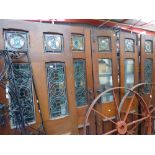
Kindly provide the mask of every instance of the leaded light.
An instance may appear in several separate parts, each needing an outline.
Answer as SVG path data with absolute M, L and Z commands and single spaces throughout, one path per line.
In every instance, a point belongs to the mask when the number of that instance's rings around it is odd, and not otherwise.
M 125 71 L 124 69 L 125 77 L 125 86 L 126 88 L 130 88 L 133 87 L 134 83 L 134 60 L 132 59 L 125 59 Z M 131 96 L 131 93 L 128 95 Z M 126 91 L 127 93 L 127 90 Z
M 102 92 L 110 88 L 112 88 L 113 84 L 112 77 L 112 63 L 111 59 L 98 59 L 99 68 L 98 66 L 99 74 L 99 81 L 100 87 L 102 91 Z M 106 95 L 102 96 L 101 101 L 102 102 L 109 102 L 113 101 L 113 97 L 112 93 L 107 93 Z
M 98 51 L 101 52 L 110 52 L 111 46 L 111 42 L 109 37 L 98 37 Z
M 84 51 L 85 47 L 84 40 L 84 36 L 82 35 L 76 34 L 72 34 L 72 50 L 75 51 Z
M 54 118 L 60 117 L 64 116 L 68 114 L 68 103 L 66 89 L 66 78 L 65 69 L 65 65 L 66 64 L 57 62 L 55 63 L 48 63 L 46 64 L 47 74 L 48 89 L 49 107 L 51 117 Z
M 134 40 L 132 39 L 125 39 L 125 52 L 134 52 Z
M 5 49 L 13 51 L 27 52 L 28 50 L 28 41 L 27 32 L 17 31 L 4 31 L 5 43 Z
M 46 52 L 61 53 L 63 50 L 63 36 L 60 34 L 44 34 L 44 44 L 45 50 Z
M 74 61 L 74 74 L 75 84 L 76 100 L 76 105 L 79 106 L 85 105 L 87 102 L 87 97 L 86 82 L 86 67 L 85 60 L 79 59 L 75 60 Z
M 151 40 L 145 40 L 145 47 L 144 45 L 145 49 L 145 53 L 146 52 L 150 53 L 153 52 L 153 45 Z
M 14 73 L 15 77 L 15 80 L 11 79 L 10 78 L 9 85 L 12 91 L 13 90 L 17 92 L 18 101 L 20 102 L 17 102 L 17 99 L 13 96 L 11 97 L 11 101 L 10 105 L 12 109 L 12 111 L 17 112 L 12 114 L 14 115 L 11 118 L 11 123 L 14 128 L 18 123 L 21 118 L 20 115 L 21 114 L 24 118 L 25 125 L 27 125 L 27 123 L 31 123 L 35 122 L 35 112 L 33 96 L 32 79 L 31 71 L 30 69 L 30 65 L 26 63 L 20 63 L 16 64 L 13 64 Z M 18 112 L 17 107 L 20 107 L 20 112 Z M 16 86 L 16 91 L 15 89 Z M 18 118 L 18 122 L 17 120 Z
M 145 59 L 144 66 L 144 79 L 145 83 L 151 83 L 152 81 L 152 75 L 153 63 L 152 59 Z M 150 91 L 150 87 L 146 85 L 144 88 L 144 92 L 147 93 Z

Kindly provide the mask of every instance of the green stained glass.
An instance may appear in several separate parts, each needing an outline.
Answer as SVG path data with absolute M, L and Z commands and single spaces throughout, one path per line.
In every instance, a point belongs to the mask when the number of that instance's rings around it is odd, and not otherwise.
M 64 116 L 68 114 L 68 105 L 66 89 L 66 81 L 65 68 L 65 64 L 63 63 L 48 63 L 46 64 L 47 74 L 48 89 L 49 105 L 50 113 L 52 118 L 54 118 Z
M 9 85 L 13 91 L 15 89 L 15 85 L 16 87 L 17 95 L 20 106 L 22 110 L 22 111 L 19 112 L 23 115 L 25 123 L 31 123 L 35 121 L 34 103 L 33 99 L 32 82 L 32 77 L 31 73 L 30 66 L 29 64 L 23 64 L 19 63 L 21 64 L 13 64 L 15 79 L 15 81 L 14 81 L 11 79 L 9 83 Z M 17 118 L 20 119 L 20 115 L 18 115 L 18 110 L 16 113 L 16 116 L 11 117 L 11 120 L 12 126 L 16 126 L 17 124 Z M 15 97 L 11 97 L 11 105 L 10 105 L 12 109 L 16 109 L 18 104 L 16 99 Z
M 98 48 L 99 52 L 110 51 L 111 47 L 109 46 L 111 46 L 110 39 L 109 37 L 98 37 Z
M 145 83 L 151 83 L 152 81 L 152 74 L 153 64 L 152 59 L 145 59 L 144 66 L 144 77 Z M 144 92 L 147 93 L 150 91 L 150 87 L 146 85 L 144 88 Z
M 134 40 L 132 39 L 125 39 L 125 52 L 134 52 Z
M 84 47 L 85 49 L 84 44 L 84 37 L 85 36 L 81 35 L 72 34 L 72 50 L 75 51 L 84 51 Z
M 85 105 L 87 102 L 87 98 L 86 83 L 86 67 L 85 60 L 80 60 L 81 59 L 77 60 L 74 60 L 74 75 L 75 83 L 76 99 L 76 105 L 79 106 Z
M 153 51 L 153 47 L 152 42 L 151 40 L 145 40 L 145 52 L 151 53 Z

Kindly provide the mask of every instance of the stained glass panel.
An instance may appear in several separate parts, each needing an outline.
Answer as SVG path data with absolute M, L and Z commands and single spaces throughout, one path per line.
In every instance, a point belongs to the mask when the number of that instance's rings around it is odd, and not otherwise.
M 98 46 L 99 52 L 102 52 L 107 51 L 105 52 L 110 51 L 110 50 L 111 46 L 110 48 L 111 44 L 110 46 L 111 42 L 110 44 L 110 38 L 108 37 L 98 37 Z
M 134 40 L 130 39 L 125 39 L 125 52 L 134 52 Z
M 145 83 L 151 83 L 152 81 L 152 74 L 153 64 L 152 59 L 145 59 L 144 66 L 144 77 Z M 149 86 L 145 86 L 144 88 L 144 92 L 147 93 L 150 91 L 150 87 Z
M 152 51 L 153 47 L 152 42 L 151 40 L 145 40 L 145 52 L 147 52 L 151 53 L 153 50 Z
M 66 84 L 65 65 L 64 63 L 48 63 L 46 64 L 47 72 L 48 90 L 49 103 L 50 113 L 52 118 L 54 118 L 64 116 L 68 114 L 68 105 L 66 89 Z
M 29 64 L 13 64 L 15 79 L 16 80 L 14 81 L 11 79 L 9 83 L 10 88 L 14 90 L 15 89 L 14 84 L 16 87 L 16 88 L 19 104 L 20 102 L 20 106 L 22 110 L 21 112 L 24 118 L 25 122 L 26 123 L 31 123 L 35 121 L 35 113 L 33 97 L 32 84 L 32 77 L 31 73 L 30 66 Z M 12 126 L 16 126 L 18 124 L 17 122 L 17 118 L 20 119 L 20 117 L 17 110 L 16 115 L 17 116 L 12 117 L 11 122 L 12 122 Z M 11 108 L 15 110 L 16 109 L 18 104 L 16 99 L 17 98 L 13 97 L 11 99 Z M 15 82 L 15 85 L 14 83 Z
M 44 44 L 46 53 L 47 52 L 51 52 L 56 53 L 54 52 L 58 53 L 56 52 L 62 52 L 63 44 L 63 39 L 62 35 L 58 34 L 44 34 L 45 41 Z
M 76 105 L 79 106 L 85 105 L 87 102 L 87 98 L 86 83 L 86 67 L 85 60 L 74 60 L 74 75 L 75 83 L 76 99 Z
M 72 34 L 72 50 L 75 51 L 84 51 L 84 47 L 85 49 L 84 44 L 84 37 L 85 36 L 81 35 Z
M 5 49 L 15 51 L 19 51 L 24 52 L 28 51 L 28 41 L 27 34 L 26 32 L 12 31 L 4 31 L 5 41 Z
M 102 90 L 102 92 L 112 87 L 113 86 L 112 75 L 112 63 L 111 59 L 100 59 L 98 60 L 99 66 L 99 80 L 100 86 Z M 113 97 L 111 93 L 108 93 L 108 95 L 107 93 L 105 97 L 104 95 L 101 99 L 102 102 L 109 102 L 113 101 Z
M 134 60 L 132 59 L 125 59 L 125 72 L 124 70 L 125 76 L 125 86 L 126 88 L 130 88 L 133 87 L 134 83 Z M 131 94 L 130 95 L 131 97 Z

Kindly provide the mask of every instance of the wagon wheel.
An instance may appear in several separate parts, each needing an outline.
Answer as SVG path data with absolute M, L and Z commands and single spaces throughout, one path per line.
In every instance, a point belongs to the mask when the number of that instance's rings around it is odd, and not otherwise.
M 155 107 L 154 103 L 152 99 L 154 98 L 155 100 L 155 97 L 153 93 L 153 88 L 155 91 L 155 84 L 153 83 L 142 83 L 138 84 L 132 87 L 131 90 L 135 91 L 139 91 L 141 96 L 145 101 L 150 112 L 152 121 L 151 128 L 152 128 L 152 132 L 153 132 L 155 116 L 154 117 L 155 111 Z M 124 101 L 127 97 L 129 93 L 128 93 L 122 98 L 122 102 L 120 103 L 120 107 L 121 107 Z M 149 91 L 145 92 L 145 88 L 149 88 Z M 144 97 L 144 96 L 148 98 L 146 100 Z
M 147 128 L 146 129 L 146 134 L 150 134 L 151 132 L 150 123 L 151 125 L 151 118 L 149 110 L 145 102 L 141 96 L 136 92 L 130 89 L 122 87 L 114 87 L 103 92 L 96 97 L 90 106 L 87 112 L 85 117 L 84 128 L 84 135 L 86 135 L 86 125 L 88 124 L 88 120 L 91 112 L 92 112 L 96 115 L 98 115 L 102 118 L 107 120 L 112 123 L 114 127 L 113 129 L 109 131 L 104 133 L 105 135 L 116 134 L 124 135 L 127 134 L 134 134 L 134 132 L 138 127 L 137 123 L 138 124 L 146 120 L 148 124 Z M 101 113 L 94 107 L 98 104 L 102 104 L 98 102 L 102 96 L 103 96 L 111 92 L 112 92 L 113 96 L 116 113 L 115 117 L 116 119 L 114 120 L 111 118 L 102 113 Z M 121 89 L 126 90 L 133 94 L 125 112 L 125 115 L 123 110 L 122 112 L 123 103 L 121 107 L 119 105 L 116 99 L 116 92 L 120 92 Z M 138 102 L 142 107 L 143 111 L 143 115 L 136 113 L 137 115 L 141 115 L 141 117 L 133 121 L 129 122 L 127 122 L 128 115 L 130 114 L 131 108 L 133 103 L 136 98 Z M 124 102 L 125 104 L 125 99 Z M 131 127 L 132 125 L 132 129 Z

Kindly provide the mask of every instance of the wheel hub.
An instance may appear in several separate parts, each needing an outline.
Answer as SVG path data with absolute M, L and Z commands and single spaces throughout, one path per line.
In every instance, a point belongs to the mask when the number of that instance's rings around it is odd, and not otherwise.
M 127 131 L 127 125 L 124 121 L 120 121 L 117 123 L 117 127 L 118 133 L 122 135 L 126 133 Z

